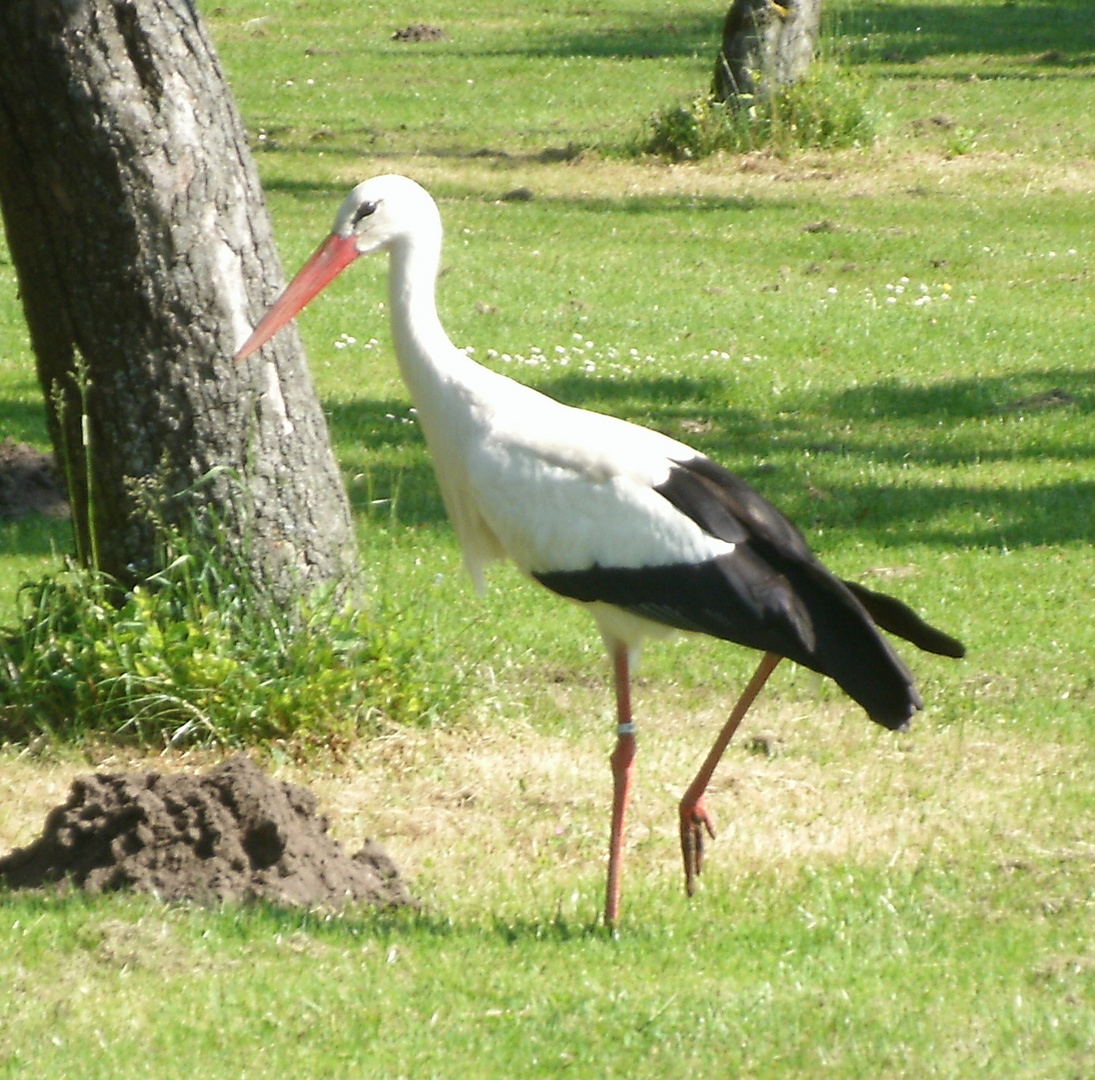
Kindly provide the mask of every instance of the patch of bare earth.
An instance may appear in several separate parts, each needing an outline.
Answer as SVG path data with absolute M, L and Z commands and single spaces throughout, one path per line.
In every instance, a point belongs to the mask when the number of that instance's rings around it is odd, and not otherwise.
M 541 150 L 522 155 L 478 150 L 466 157 L 415 157 L 412 165 L 405 156 L 395 155 L 374 159 L 369 172 L 411 171 L 427 187 L 439 185 L 459 175 L 461 182 L 487 192 L 496 186 L 500 194 L 520 186 L 539 197 L 578 196 L 616 200 L 631 197 L 758 198 L 824 194 L 839 199 L 957 190 L 968 197 L 983 191 L 1022 194 L 1095 194 L 1095 159 L 1053 160 L 1037 156 L 986 151 L 951 156 L 930 150 L 805 152 L 784 157 L 765 151 L 711 159 L 701 163 L 678 164 L 622 161 L 600 158 L 595 154 L 569 154 L 564 167 Z M 348 168 L 339 167 L 333 178 L 347 186 L 361 180 L 359 164 Z
M 793 873 L 803 867 L 830 864 L 886 865 L 912 869 L 926 860 L 965 861 L 989 849 L 1002 861 L 1092 860 L 1094 822 L 1065 817 L 1054 803 L 1058 785 L 1095 784 L 1095 763 L 1077 758 L 1074 748 L 1027 736 L 1010 728 L 936 727 L 923 718 L 910 733 L 894 734 L 875 727 L 850 705 L 797 708 L 771 702 L 752 711 L 714 778 L 707 802 L 720 834 L 710 847 L 701 885 L 710 891 L 750 873 Z M 331 835 L 350 848 L 373 836 L 395 860 L 416 894 L 432 904 L 469 911 L 542 909 L 580 889 L 598 904 L 607 845 L 611 784 L 608 760 L 614 731 L 604 707 L 605 686 L 574 685 L 558 689 L 577 718 L 606 714 L 603 727 L 579 719 L 570 733 L 546 735 L 517 720 L 503 728 L 495 719 L 465 730 L 400 731 L 361 746 L 345 761 L 279 768 L 278 777 L 308 783 L 330 821 Z M 627 831 L 625 880 L 678 885 L 677 802 L 725 718 L 707 705 L 694 712 L 682 701 L 640 700 L 639 752 Z M 26 843 L 78 767 L 0 756 L 0 849 Z
M 316 796 L 306 787 L 272 779 L 242 753 L 200 774 L 126 770 L 94 773 L 73 778 L 67 799 L 49 811 L 40 837 L 0 859 L 0 885 L 12 888 L 79 888 L 93 893 L 127 889 L 150 893 L 166 900 L 213 902 L 256 900 L 309 907 L 340 907 L 348 902 L 395 908 L 413 903 L 392 861 L 370 840 L 352 857 L 328 833 L 328 820 L 319 814 Z
M 64 489 L 56 469 L 52 455 L 44 453 L 25 443 L 6 438 L 0 444 L 0 520 L 15 520 L 31 514 L 41 514 L 54 517 L 68 517 L 69 509 Z
M 441 28 L 427 24 L 411 24 L 395 31 L 392 35 L 392 40 L 415 43 L 445 40 L 448 36 Z

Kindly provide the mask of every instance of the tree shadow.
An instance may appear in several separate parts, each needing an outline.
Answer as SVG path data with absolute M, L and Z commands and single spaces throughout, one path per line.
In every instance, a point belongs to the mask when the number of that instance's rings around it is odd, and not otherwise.
M 1095 412 L 1095 370 L 1048 368 L 986 378 L 958 378 L 920 387 L 888 379 L 846 389 L 825 398 L 806 394 L 773 417 L 735 403 L 735 386 L 718 376 L 666 375 L 613 379 L 563 372 L 536 381 L 537 388 L 568 404 L 629 418 L 689 444 L 738 473 L 803 527 L 854 531 L 884 546 L 915 542 L 941 547 L 990 547 L 1095 542 L 1095 480 L 1060 480 L 1029 488 L 978 482 L 976 468 L 994 462 L 1095 461 L 1095 439 L 1079 439 L 1076 432 L 1093 430 L 1090 423 L 1047 423 L 1008 446 L 1006 436 L 980 445 L 974 422 L 989 419 L 1005 425 L 1048 416 L 1091 417 Z M 405 527 L 433 527 L 445 522 L 445 513 L 420 429 L 413 421 L 408 397 L 354 399 L 325 405 L 333 442 L 342 449 L 342 464 L 354 515 L 389 520 Z M 6 524 L 0 535 L 0 550 L 10 554 L 44 555 L 71 548 L 69 523 L 36 520 Z M 874 464 L 897 468 L 909 462 L 919 466 L 966 471 L 963 483 L 832 482 L 818 477 L 865 476 Z M 41 411 L 24 402 L 0 401 L 0 423 L 17 438 L 41 438 Z M 940 425 L 963 429 L 955 439 L 940 439 Z M 832 435 L 836 423 L 852 433 Z M 960 528 L 948 523 L 958 517 L 969 523 Z
M 16 442 L 27 442 L 38 444 L 47 438 L 44 405 L 40 403 L 32 404 L 24 400 L 0 399 L 0 432 L 3 438 L 10 438 Z M 28 368 L 33 371 L 33 361 L 28 361 Z
M 926 386 L 909 385 L 896 380 L 882 380 L 868 385 L 849 388 L 835 395 L 829 407 L 835 414 L 853 419 L 875 419 L 881 416 L 902 420 L 933 422 L 943 419 L 966 420 L 993 416 L 1028 415 L 1066 409 L 1085 414 L 1095 413 L 1095 369 L 1048 368 L 988 377 L 954 379 Z M 1078 447 L 1070 447 L 1070 455 L 1074 457 Z
M 438 525 L 447 519 L 421 431 L 410 418 L 410 399 L 380 399 L 361 398 L 325 405 L 324 409 L 333 444 L 353 449 L 343 453 L 341 463 L 348 496 L 355 516 L 388 521 L 410 527 Z
M 1040 58 L 1041 62 L 1058 67 L 1079 66 L 1095 63 L 1095 25 L 1090 0 L 1059 0 L 1030 3 L 1005 0 L 1001 3 L 960 6 L 951 4 L 893 4 L 879 1 L 874 3 L 857 3 L 828 18 L 826 30 L 839 33 L 848 44 L 847 59 L 854 63 L 914 63 L 933 56 L 980 54 Z
M 710 15 L 676 13 L 669 9 L 657 12 L 646 10 L 613 13 L 608 22 L 601 16 L 590 18 L 584 27 L 573 32 L 544 34 L 529 37 L 518 47 L 469 51 L 469 57 L 516 55 L 531 57 L 621 59 L 657 59 L 711 54 L 712 66 L 725 14 L 716 4 Z
M 1010 0 L 964 7 L 945 3 L 895 4 L 879 1 L 849 5 L 824 16 L 823 34 L 843 38 L 849 61 L 914 63 L 928 57 L 975 53 L 1038 58 L 1057 67 L 1081 66 L 1095 62 L 1095 25 L 1089 0 L 1044 0 L 1032 3 Z M 607 25 L 604 18 L 590 18 L 576 30 L 540 34 L 511 47 L 465 50 L 469 61 L 481 56 L 520 55 L 530 57 L 644 59 L 700 56 L 714 61 L 728 2 L 712 8 L 710 16 L 646 10 L 614 13 Z M 453 42 L 445 52 L 460 55 L 459 43 Z
M 1025 410 L 1039 410 L 1042 393 L 1063 386 L 1069 413 L 1095 413 L 1095 373 L 1052 370 L 981 380 L 958 379 L 926 388 L 884 382 L 839 392 L 826 399 L 813 398 L 774 417 L 731 404 L 734 388 L 718 377 L 663 376 L 614 380 L 565 374 L 537 382 L 537 388 L 568 404 L 629 418 L 691 445 L 739 474 L 803 527 L 855 533 L 883 547 L 916 543 L 942 548 L 1017 547 L 1095 541 L 1095 480 L 1053 480 L 1032 488 L 978 480 L 977 466 L 994 460 L 1044 462 L 1095 458 L 1095 446 L 1061 437 L 1029 439 L 1014 448 L 983 449 L 967 438 L 957 444 L 940 438 L 939 423 L 958 425 L 985 416 L 1018 423 Z M 360 399 L 328 411 L 337 442 L 355 441 L 371 473 L 368 486 L 356 485 L 355 508 L 362 513 L 373 499 L 396 499 L 400 524 L 437 525 L 445 516 L 419 429 L 397 421 L 407 411 L 408 401 Z M 963 482 L 862 480 L 879 463 L 897 469 L 909 464 L 953 471 Z M 851 433 L 832 436 L 835 421 L 851 422 Z
M 679 194 L 632 195 L 626 193 L 616 197 L 557 194 L 541 195 L 530 201 L 538 209 L 550 206 L 591 214 L 620 213 L 632 215 L 677 213 L 687 215 L 702 212 L 736 211 L 744 213 L 759 209 L 798 210 L 801 206 L 791 198 L 766 198 L 762 201 L 751 195 Z M 266 191 L 310 201 L 317 198 L 331 201 L 331 216 L 350 190 L 348 185 L 285 179 L 274 179 L 263 184 Z M 459 198 L 461 202 L 499 203 L 506 192 L 505 185 L 501 183 L 497 191 L 486 193 L 478 181 L 465 184 L 458 180 L 446 180 L 431 190 L 441 204 L 450 198 Z M 543 158 L 543 151 L 524 155 L 498 151 L 453 147 L 446 149 L 423 150 L 417 157 L 462 158 L 490 157 L 516 163 Z

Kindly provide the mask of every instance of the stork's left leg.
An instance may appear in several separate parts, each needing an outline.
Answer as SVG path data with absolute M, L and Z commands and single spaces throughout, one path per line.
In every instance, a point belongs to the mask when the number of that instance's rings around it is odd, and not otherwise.
M 618 720 L 618 736 L 616 746 L 610 758 L 613 775 L 614 787 L 605 911 L 605 923 L 610 928 L 614 928 L 618 918 L 624 821 L 630 790 L 633 760 L 635 755 L 635 737 L 630 702 L 629 657 L 627 646 L 617 644 L 612 653 Z
M 695 878 L 701 873 L 705 830 L 710 838 L 715 838 L 714 827 L 704 804 L 703 797 L 713 773 L 743 717 L 781 658 L 777 653 L 765 653 L 752 678 L 740 697 L 697 774 L 679 804 L 680 836 L 685 875 L 686 890 L 689 896 L 694 894 Z

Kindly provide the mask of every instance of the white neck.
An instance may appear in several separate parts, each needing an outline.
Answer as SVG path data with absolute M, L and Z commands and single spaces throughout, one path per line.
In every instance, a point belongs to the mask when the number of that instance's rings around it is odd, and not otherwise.
M 440 258 L 441 237 L 440 230 L 400 238 L 391 248 L 388 286 L 392 336 L 400 372 L 417 406 L 430 397 L 439 378 L 451 373 L 453 364 L 470 363 L 465 355 L 454 347 L 441 324 L 436 307 L 436 282 Z
M 483 588 L 483 565 L 492 559 L 502 557 L 503 549 L 483 521 L 468 486 L 468 457 L 482 435 L 484 389 L 510 382 L 482 367 L 453 345 L 442 327 L 436 308 L 435 289 L 440 257 L 441 227 L 398 239 L 390 248 L 389 297 L 392 335 L 400 372 L 414 402 L 421 431 L 427 441 L 444 502 L 463 549 L 466 565 L 480 592 Z

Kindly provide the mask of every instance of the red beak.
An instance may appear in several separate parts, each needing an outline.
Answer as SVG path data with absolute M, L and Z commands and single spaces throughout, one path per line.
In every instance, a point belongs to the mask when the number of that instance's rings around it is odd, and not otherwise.
M 234 358 L 240 363 L 263 346 L 274 334 L 297 315 L 311 300 L 360 254 L 354 236 L 346 237 L 332 234 L 324 241 L 266 313 Z

